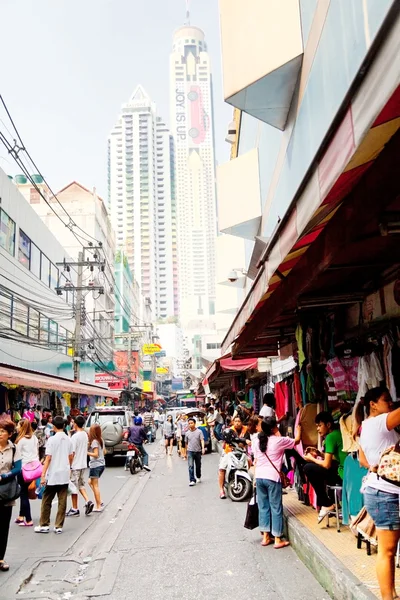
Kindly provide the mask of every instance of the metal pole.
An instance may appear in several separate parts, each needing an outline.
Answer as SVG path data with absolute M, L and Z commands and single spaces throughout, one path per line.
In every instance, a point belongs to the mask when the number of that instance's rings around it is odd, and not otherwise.
M 82 314 L 82 304 L 83 296 L 82 292 L 83 274 L 84 251 L 78 253 L 78 266 L 77 289 L 76 303 L 75 326 L 75 337 L 74 360 L 74 381 L 80 384 L 80 372 L 81 350 L 81 336 Z
M 128 362 L 127 360 L 128 368 L 128 389 L 130 393 L 132 381 L 131 371 L 132 369 L 132 332 L 130 328 L 128 338 Z

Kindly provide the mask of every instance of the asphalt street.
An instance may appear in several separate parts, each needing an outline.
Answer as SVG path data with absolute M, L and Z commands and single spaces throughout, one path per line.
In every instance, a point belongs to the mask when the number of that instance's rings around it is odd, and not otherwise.
M 245 505 L 219 499 L 217 481 L 218 455 L 203 456 L 203 481 L 195 487 L 189 487 L 187 464 L 176 455 L 166 457 L 160 442 L 149 446 L 151 473 L 132 475 L 124 471 L 122 466 L 109 466 L 100 481 L 106 506 L 103 513 L 89 517 L 67 518 L 63 535 L 40 535 L 13 525 L 6 557 L 11 566 L 10 572 L 0 574 L 0 599 L 7 600 L 18 598 L 52 600 L 85 600 L 93 597 L 99 600 L 173 600 L 199 599 L 204 596 L 209 600 L 254 600 L 263 599 L 328 600 L 328 596 L 290 548 L 276 550 L 272 547 L 261 547 L 259 530 L 249 532 L 243 528 Z M 33 505 L 33 518 L 37 521 L 40 503 L 36 500 Z

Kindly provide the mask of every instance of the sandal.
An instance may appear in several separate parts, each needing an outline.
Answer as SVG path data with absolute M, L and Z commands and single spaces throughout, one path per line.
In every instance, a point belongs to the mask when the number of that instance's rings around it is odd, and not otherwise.
M 290 545 L 290 542 L 288 541 L 284 541 L 277 544 L 274 544 L 274 548 L 276 549 L 280 549 L 286 547 Z
M 25 521 L 20 521 L 19 523 L 18 521 L 18 526 L 21 527 L 31 527 L 33 526 L 33 522 L 29 523 L 28 523 Z
M 269 538 L 271 539 L 267 539 L 269 540 L 267 541 L 262 540 L 261 542 L 261 546 L 267 546 L 273 543 L 273 539 Z
M 226 495 L 223 493 L 220 494 L 220 499 L 226 499 Z
M 0 571 L 7 572 L 5 571 L 9 571 L 9 567 L 10 568 L 8 564 L 3 561 L 1 561 L 0 564 Z
M 19 518 L 19 517 L 15 519 L 14 522 L 16 524 L 20 524 L 24 522 L 24 518 Z

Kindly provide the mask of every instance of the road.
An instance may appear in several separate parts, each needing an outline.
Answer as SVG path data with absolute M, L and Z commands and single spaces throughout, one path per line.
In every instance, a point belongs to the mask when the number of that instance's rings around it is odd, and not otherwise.
M 218 455 L 204 456 L 202 482 L 193 488 L 188 485 L 187 464 L 176 455 L 167 458 L 158 442 L 147 449 L 154 454 L 149 465 L 153 467 L 151 474 L 130 476 L 121 466 L 109 466 L 101 480 L 106 508 L 101 515 L 67 519 L 63 535 L 37 535 L 30 529 L 22 530 L 16 526 L 12 529 L 7 557 L 12 567 L 9 576 L 0 574 L 0 598 L 6 600 L 18 598 L 53 600 L 85 600 L 89 598 L 100 600 L 159 600 L 187 600 L 205 597 L 209 600 L 266 600 L 328 600 L 328 596 L 290 548 L 279 550 L 261 547 L 259 530 L 249 532 L 243 528 L 245 505 L 219 499 L 216 478 Z M 40 503 L 35 502 L 34 519 Z

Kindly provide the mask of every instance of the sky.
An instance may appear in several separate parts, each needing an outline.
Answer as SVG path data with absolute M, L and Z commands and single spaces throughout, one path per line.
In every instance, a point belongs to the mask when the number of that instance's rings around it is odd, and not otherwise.
M 137 84 L 141 83 L 156 104 L 159 114 L 169 122 L 169 58 L 174 30 L 185 24 L 185 0 L 0 0 L 0 19 L 3 25 L 0 40 L 0 89 L 27 149 L 55 192 L 75 179 L 88 188 L 96 187 L 102 198 L 107 199 L 107 137 L 117 118 L 121 105 L 128 100 Z M 224 140 L 234 110 L 223 102 L 218 0 L 191 0 L 191 23 L 205 30 L 213 71 L 216 154 L 217 162 L 229 160 L 229 146 Z M 0 167 L 12 176 L 20 171 L 4 150 L 0 148 Z M 9 127 L 4 112 L 0 110 L 0 119 Z M 0 130 L 4 132 L 4 125 L 0 121 Z

